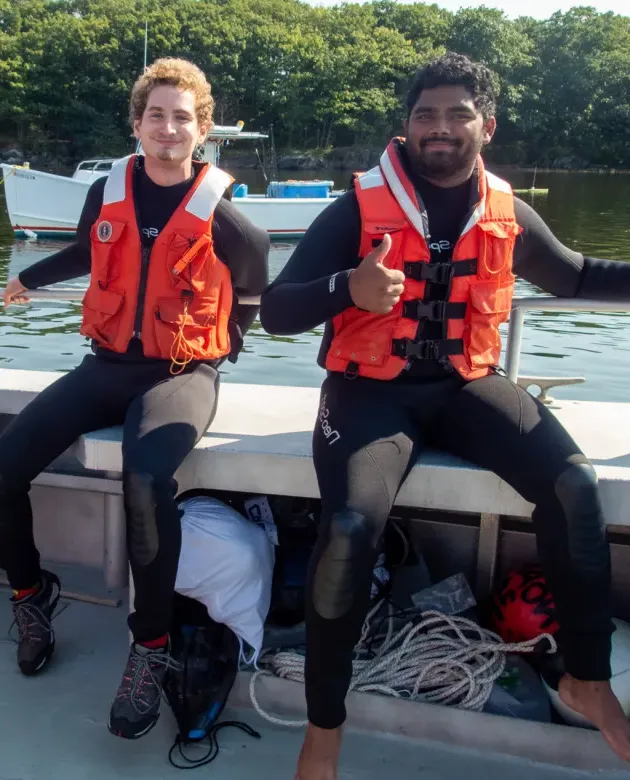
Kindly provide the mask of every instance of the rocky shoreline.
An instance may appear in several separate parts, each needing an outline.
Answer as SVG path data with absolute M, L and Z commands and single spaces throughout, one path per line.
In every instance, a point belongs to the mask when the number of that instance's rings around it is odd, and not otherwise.
M 333 149 L 329 151 L 319 150 L 308 151 L 290 150 L 278 152 L 276 165 L 278 170 L 318 170 L 322 169 L 345 170 L 364 170 L 377 164 L 382 150 L 376 147 L 351 147 Z M 221 151 L 221 159 L 234 168 L 260 168 L 260 161 L 257 154 L 228 148 Z M 267 169 L 273 169 L 273 163 L 267 150 L 267 155 L 262 159 Z
M 303 152 L 294 151 L 277 153 L 277 170 L 342 170 L 363 171 L 377 165 L 383 150 L 379 148 L 359 147 L 357 148 L 340 148 L 325 152 L 321 151 Z M 590 164 L 586 161 L 568 157 L 559 158 L 543 165 L 525 165 L 507 164 L 501 160 L 496 160 L 489 154 L 487 159 L 493 167 L 508 170 L 548 172 L 580 172 L 629 174 L 630 170 L 604 168 Z M 224 150 L 221 159 L 234 169 L 259 168 L 261 163 L 256 155 L 234 150 Z M 264 161 L 266 169 L 272 170 L 271 162 L 268 156 Z

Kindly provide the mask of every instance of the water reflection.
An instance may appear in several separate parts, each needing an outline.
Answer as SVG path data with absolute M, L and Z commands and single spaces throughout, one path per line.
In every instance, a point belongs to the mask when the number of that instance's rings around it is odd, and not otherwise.
M 630 313 L 544 312 L 536 310 L 527 314 L 520 369 L 521 374 L 545 376 L 586 376 L 586 384 L 554 390 L 557 397 L 626 402 L 630 385 Z M 593 256 L 616 259 L 630 259 L 630 221 L 627 210 L 630 194 L 630 176 L 565 173 L 538 173 L 535 186 L 550 188 L 548 196 L 523 196 L 541 215 L 556 234 L 566 245 Z M 28 306 L 0 310 L 0 366 L 46 370 L 67 370 L 76 365 L 89 348 L 88 342 L 79 335 L 80 307 L 75 303 L 37 301 Z M 250 332 L 245 349 L 237 364 L 226 366 L 225 380 L 269 384 L 314 386 L 322 382 L 323 371 L 315 364 L 322 328 L 293 337 L 269 337 L 256 322 Z M 4 203 L 0 200 L 0 283 L 40 259 L 62 247 L 59 241 L 14 241 L 7 221 Z M 270 258 L 272 278 L 284 266 L 295 247 L 295 243 L 274 243 Z M 531 172 L 507 172 L 496 169 L 517 187 L 531 187 Z M 237 178 L 248 182 L 251 191 L 263 190 L 255 171 L 237 171 Z M 345 172 L 317 171 L 310 178 L 334 178 L 340 187 L 345 183 Z M 517 295 L 537 295 L 541 292 L 519 279 L 517 286 Z M 84 278 L 62 285 L 84 288 L 88 280 Z

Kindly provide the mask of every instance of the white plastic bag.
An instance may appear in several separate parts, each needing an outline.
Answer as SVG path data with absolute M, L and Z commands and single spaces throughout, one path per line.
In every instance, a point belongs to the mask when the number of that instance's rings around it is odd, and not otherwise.
M 182 546 L 175 589 L 180 594 L 197 600 L 205 605 L 211 618 L 230 627 L 241 641 L 241 657 L 243 658 L 243 641 L 253 648 L 253 657 L 245 660 L 255 664 L 262 647 L 264 625 L 270 606 L 274 559 L 274 549 L 264 530 L 241 516 L 238 512 L 222 502 L 210 497 L 202 496 L 189 499 L 179 504 L 182 511 Z

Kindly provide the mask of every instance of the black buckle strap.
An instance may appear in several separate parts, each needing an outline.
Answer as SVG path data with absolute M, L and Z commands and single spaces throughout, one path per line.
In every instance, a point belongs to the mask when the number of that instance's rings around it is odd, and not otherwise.
M 392 342 L 392 355 L 402 358 L 409 359 L 436 360 L 447 356 L 463 354 L 463 339 L 426 340 L 412 341 L 409 339 L 394 339 Z
M 408 262 L 404 262 L 404 273 L 407 278 L 417 281 L 427 281 L 438 284 L 450 284 L 452 278 L 477 274 L 477 258 L 473 259 L 444 263 Z
M 466 312 L 466 303 L 448 303 L 444 301 L 434 301 L 424 302 L 420 300 L 403 301 L 402 316 L 409 319 L 418 320 L 425 320 L 442 322 L 448 319 L 464 319 Z

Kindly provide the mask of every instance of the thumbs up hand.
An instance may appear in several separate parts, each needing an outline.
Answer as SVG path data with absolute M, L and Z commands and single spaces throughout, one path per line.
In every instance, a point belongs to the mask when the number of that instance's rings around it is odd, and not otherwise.
M 386 268 L 383 262 L 391 248 L 392 243 L 390 234 L 385 234 L 382 243 L 366 256 L 352 273 L 349 279 L 349 290 L 354 304 L 359 308 L 375 313 L 384 314 L 390 312 L 398 301 L 404 290 L 405 275 L 400 271 Z

